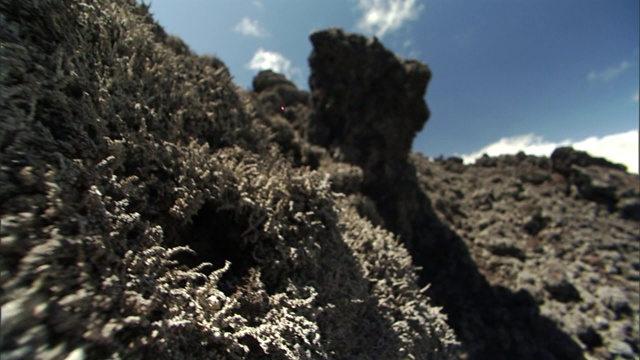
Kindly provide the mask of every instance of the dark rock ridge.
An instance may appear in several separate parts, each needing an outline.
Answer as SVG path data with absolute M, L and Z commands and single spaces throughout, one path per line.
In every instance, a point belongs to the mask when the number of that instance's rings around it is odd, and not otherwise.
M 349 163 L 361 168 L 363 173 L 362 193 L 374 200 L 387 228 L 402 236 L 404 243 L 411 249 L 425 241 L 413 241 L 422 235 L 415 234 L 417 223 L 423 220 L 418 214 L 428 207 L 426 198 L 422 195 L 415 177 L 415 168 L 407 161 L 413 139 L 428 119 L 429 111 L 423 99 L 431 73 L 427 66 L 414 61 L 401 59 L 386 49 L 374 38 L 373 40 L 357 35 L 346 34 L 337 28 L 312 34 L 311 39 L 314 49 L 309 59 L 311 70 L 310 84 L 315 112 L 308 123 L 308 141 L 326 148 L 335 160 Z M 412 251 L 417 254 L 423 251 Z
M 2 317 L 2 359 L 184 358 L 505 359 L 595 359 L 638 358 L 639 180 L 619 166 L 568 148 L 557 149 L 550 159 L 525 156 L 484 157 L 470 167 L 455 158 L 432 161 L 419 154 L 410 154 L 411 142 L 430 114 L 423 98 L 431 73 L 425 65 L 396 57 L 377 41 L 333 29 L 312 34 L 311 93 L 301 91 L 283 76 L 266 70 L 255 76 L 252 92 L 236 88 L 224 64 L 215 57 L 194 55 L 180 39 L 167 35 L 152 19 L 146 6 L 123 0 L 33 2 L 0 0 L 1 132 L 0 182 Z
M 309 58 L 311 70 L 310 83 L 314 107 L 317 111 L 309 125 L 309 140 L 326 148 L 338 159 L 361 166 L 366 175 L 373 174 L 390 181 L 397 176 L 396 164 L 405 165 L 415 134 L 421 130 L 429 115 L 428 109 L 423 99 L 431 73 L 427 66 L 412 60 L 403 60 L 384 48 L 380 42 L 360 36 L 346 34 L 337 28 L 313 33 L 310 38 L 314 49 Z M 365 186 L 372 186 L 372 181 L 365 179 Z M 375 151 L 382 148 L 386 151 Z

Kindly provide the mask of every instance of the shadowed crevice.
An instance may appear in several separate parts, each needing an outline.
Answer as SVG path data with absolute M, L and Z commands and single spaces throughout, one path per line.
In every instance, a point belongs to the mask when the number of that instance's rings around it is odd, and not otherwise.
M 194 251 L 194 253 L 180 253 L 176 255 L 176 260 L 190 268 L 196 267 L 202 263 L 208 262 L 213 265 L 212 270 L 222 268 L 228 260 L 231 264 L 229 270 L 224 273 L 219 284 L 220 288 L 228 295 L 233 293 L 244 277 L 248 275 L 249 269 L 257 265 L 251 254 L 249 246 L 243 239 L 243 234 L 247 227 L 237 215 L 232 210 L 221 210 L 212 203 L 205 203 L 201 209 L 193 217 L 191 223 L 182 229 L 179 236 L 180 241 Z

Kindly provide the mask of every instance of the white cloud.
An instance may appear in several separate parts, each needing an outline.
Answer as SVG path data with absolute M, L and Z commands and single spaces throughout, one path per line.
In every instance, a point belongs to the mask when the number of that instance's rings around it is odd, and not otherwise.
M 531 133 L 531 134 L 520 135 L 511 137 L 503 138 L 477 151 L 470 154 L 461 155 L 465 163 L 471 163 L 476 159 L 480 157 L 484 154 L 491 156 L 496 156 L 504 154 L 515 154 L 521 150 L 530 155 L 549 156 L 557 146 L 569 145 L 568 140 L 560 143 L 554 143 L 546 141 L 540 136 Z
M 622 61 L 619 65 L 610 67 L 600 72 L 592 71 L 587 75 L 587 79 L 592 82 L 597 81 L 605 81 L 603 82 L 609 81 L 615 78 L 620 75 L 629 68 L 632 67 L 630 63 L 626 61 Z
M 472 163 L 484 154 L 491 156 L 496 156 L 504 154 L 515 154 L 520 151 L 530 155 L 545 156 L 550 156 L 553 151 L 558 147 L 563 146 L 571 146 L 575 149 L 585 151 L 594 156 L 606 158 L 610 161 L 626 165 L 629 172 L 638 173 L 639 169 L 638 160 L 639 162 L 639 131 L 636 129 L 624 133 L 620 133 L 601 137 L 591 137 L 577 142 L 569 140 L 565 140 L 560 142 L 552 142 L 544 140 L 543 138 L 534 134 L 529 134 L 503 138 L 477 151 L 470 154 L 460 155 L 463 159 L 465 163 Z
M 301 74 L 301 69 L 292 66 L 292 64 L 290 60 L 278 52 L 268 51 L 261 48 L 256 51 L 256 52 L 246 67 L 250 69 L 259 71 L 262 70 L 270 70 L 284 75 L 292 81 L 294 76 L 298 78 Z
M 633 130 L 628 132 L 610 135 L 601 138 L 593 137 L 588 138 L 573 144 L 574 149 L 585 151 L 596 156 L 603 157 L 617 163 L 621 163 L 627 166 L 628 171 L 635 173 L 639 173 L 639 134 L 638 130 Z
M 371 33 L 381 38 L 386 34 L 399 29 L 408 21 L 416 19 L 424 7 L 417 5 L 417 0 L 359 0 L 359 7 L 364 13 L 358 22 L 357 28 L 366 33 Z
M 259 24 L 257 20 L 252 20 L 245 16 L 234 28 L 235 31 L 247 36 L 261 37 L 265 37 L 270 34 Z
M 639 102 L 640 98 L 640 96 L 639 92 L 636 92 L 633 97 L 632 100 L 635 102 Z

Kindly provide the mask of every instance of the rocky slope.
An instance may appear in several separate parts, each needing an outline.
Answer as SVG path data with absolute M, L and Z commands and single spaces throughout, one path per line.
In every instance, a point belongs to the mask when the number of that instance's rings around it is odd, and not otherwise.
M 455 308 L 460 314 L 457 332 L 462 341 L 473 345 L 479 354 L 495 351 L 486 347 L 493 346 L 512 354 L 512 358 L 543 358 L 638 359 L 638 321 L 640 266 L 640 183 L 637 176 L 626 173 L 623 167 L 568 148 L 558 148 L 550 158 L 519 155 L 479 159 L 474 165 L 465 166 L 459 158 L 430 160 L 419 154 L 413 154 L 412 161 L 417 168 L 421 187 L 431 200 L 440 220 L 449 227 L 469 250 L 469 255 L 481 275 L 490 284 L 492 291 L 484 294 L 470 285 L 464 296 L 474 298 L 485 295 L 481 310 L 474 310 L 473 301 Z M 523 336 L 540 341 L 531 343 L 537 350 L 523 346 Z M 443 298 L 445 312 L 453 300 L 445 294 Z M 533 357 L 536 351 L 545 351 Z
M 484 159 L 469 167 L 454 159 L 432 161 L 410 152 L 411 142 L 430 114 L 422 98 L 431 75 L 428 66 L 390 54 L 378 41 L 332 29 L 312 34 L 310 93 L 300 91 L 284 77 L 266 70 L 255 78 L 250 92 L 235 87 L 224 64 L 215 57 L 192 55 L 187 46 L 154 23 L 145 6 L 131 1 L 0 1 L 2 90 L 0 141 L 0 214 L 2 218 L 2 358 L 174 358 L 522 359 L 638 358 L 639 179 L 615 165 L 569 149 L 558 149 L 551 159 L 516 156 Z
M 149 15 L 146 6 L 130 1 L 4 1 L 0 2 L 1 65 L 0 210 L 2 217 L 2 359 L 79 359 L 122 358 L 195 359 L 236 358 L 449 358 L 457 343 L 445 317 L 419 289 L 410 256 L 393 234 L 367 222 L 345 194 L 334 193 L 326 169 L 361 171 L 332 161 L 325 150 L 304 140 L 286 117 L 299 117 L 302 125 L 310 110 L 308 97 L 279 76 L 264 74 L 255 81 L 256 94 L 237 89 L 223 63 L 214 57 L 195 57 L 179 39 L 167 36 Z M 286 111 L 274 112 L 265 101 L 285 101 Z

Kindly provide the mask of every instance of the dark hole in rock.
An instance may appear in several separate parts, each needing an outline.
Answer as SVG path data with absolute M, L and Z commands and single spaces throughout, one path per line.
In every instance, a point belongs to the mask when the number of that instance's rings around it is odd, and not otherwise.
M 532 235 L 536 235 L 542 231 L 548 224 L 551 220 L 551 218 L 547 216 L 542 216 L 540 212 L 536 212 L 524 225 L 524 229 L 528 234 Z
M 580 329 L 577 335 L 580 341 L 587 346 L 588 349 L 592 349 L 599 346 L 603 345 L 603 340 L 600 334 L 594 330 L 590 325 L 588 328 Z
M 257 339 L 256 340 L 253 336 L 247 335 L 243 336 L 240 340 L 240 344 L 241 343 L 249 348 L 251 354 L 255 354 L 256 357 L 261 358 L 267 358 L 267 354 L 265 354 Z
M 82 84 L 78 81 L 73 81 L 68 84 L 67 85 L 64 90 L 66 94 L 74 98 L 78 99 L 82 97 L 83 96 L 83 92 L 84 90 Z
M 117 124 L 113 123 L 114 122 L 110 122 L 105 126 L 107 126 L 107 130 L 112 134 L 116 134 L 119 132 Z M 113 137 L 112 140 L 114 140 Z
M 214 264 L 210 271 L 224 267 L 226 260 L 231 263 L 230 269 L 222 276 L 219 285 L 220 289 L 228 295 L 232 294 L 241 281 L 248 273 L 249 269 L 256 265 L 251 253 L 251 249 L 245 242 L 241 234 L 248 228 L 242 222 L 241 217 L 235 215 L 234 211 L 228 210 L 220 210 L 212 204 L 206 203 L 192 219 L 192 223 L 184 228 L 180 235 L 180 242 L 194 250 L 195 254 L 182 253 L 175 256 L 175 260 L 191 268 L 206 262 Z
M 90 139 L 96 139 L 98 136 L 98 132 L 95 126 L 93 126 L 87 125 L 89 126 L 85 126 L 85 131 Z
M 624 219 L 631 220 L 640 221 L 640 199 L 626 199 L 621 202 L 620 209 L 620 216 Z

